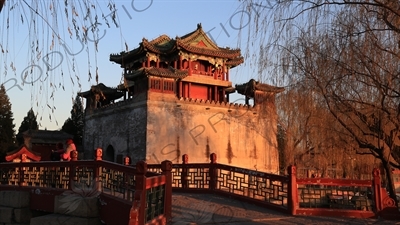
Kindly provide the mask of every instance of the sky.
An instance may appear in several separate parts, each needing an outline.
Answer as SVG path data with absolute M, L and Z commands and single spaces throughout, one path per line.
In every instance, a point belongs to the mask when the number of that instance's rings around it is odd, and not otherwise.
M 87 44 L 75 38 L 71 14 L 67 19 L 64 8 L 64 1 L 52 0 L 40 0 L 34 1 L 8 0 L 0 15 L 0 29 L 3 35 L 0 39 L 1 48 L 0 63 L 0 81 L 5 87 L 11 102 L 16 132 L 30 108 L 36 113 L 40 129 L 59 130 L 70 115 L 73 100 L 78 92 L 89 90 L 91 85 L 96 85 L 96 74 L 98 74 L 98 82 L 114 88 L 122 81 L 122 70 L 120 66 L 109 61 L 109 54 L 137 48 L 142 39 L 152 40 L 160 35 L 165 34 L 172 38 L 184 35 L 195 30 L 200 22 L 204 31 L 221 47 L 242 48 L 242 54 L 245 37 L 239 36 L 247 32 L 246 26 L 251 18 L 249 14 L 242 12 L 241 2 L 234 0 L 218 0 L 214 1 L 200 0 L 134 0 L 114 1 L 115 7 L 110 11 L 115 12 L 118 27 L 111 23 L 111 15 L 107 5 L 109 1 L 105 0 L 96 0 L 89 18 L 85 16 L 86 11 L 81 7 L 83 2 L 90 1 L 70 1 L 70 9 L 75 5 L 75 19 L 80 30 L 94 28 L 97 23 L 97 36 L 88 32 Z M 231 71 L 230 80 L 235 84 L 247 82 L 251 78 L 258 78 L 250 64 L 255 63 L 245 59 L 245 63 Z M 239 103 L 243 98 L 237 94 L 236 99 Z M 97 11 L 98 17 L 96 23 L 95 16 Z M 97 39 L 97 51 L 94 43 Z

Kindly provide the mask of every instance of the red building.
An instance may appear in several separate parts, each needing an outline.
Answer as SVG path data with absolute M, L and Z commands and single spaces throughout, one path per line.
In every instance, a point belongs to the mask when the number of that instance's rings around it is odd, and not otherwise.
M 124 71 L 125 82 L 124 87 L 128 92 L 130 97 L 146 91 L 159 92 L 174 95 L 178 97 L 198 99 L 224 102 L 229 100 L 229 94 L 235 91 L 229 78 L 229 70 L 244 62 L 239 49 L 220 48 L 211 40 L 202 29 L 201 25 L 198 23 L 197 30 L 183 36 L 172 39 L 166 35 L 162 35 L 151 41 L 143 39 L 138 48 L 118 54 L 110 55 L 110 61 L 120 64 Z

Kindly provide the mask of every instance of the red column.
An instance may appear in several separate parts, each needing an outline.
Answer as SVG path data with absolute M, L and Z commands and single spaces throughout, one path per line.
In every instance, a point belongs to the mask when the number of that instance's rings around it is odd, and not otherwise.
M 190 91 L 191 93 L 191 84 L 189 81 L 188 86 L 187 97 L 190 98 L 191 98 Z
M 183 87 L 181 79 L 179 82 L 179 97 L 178 95 L 179 99 L 181 97 L 183 97 Z
M 189 65 L 188 67 L 189 73 L 188 75 L 191 76 L 192 74 L 192 65 L 190 57 L 188 61 Z
M 223 61 L 222 68 L 222 74 L 223 80 L 227 80 L 228 82 L 228 79 L 225 75 L 225 61 Z
M 167 224 L 172 218 L 172 176 L 171 172 L 172 168 L 172 162 L 167 160 L 161 163 L 162 174 L 165 175 L 166 179 L 165 189 L 164 206 L 164 213 L 166 217 L 167 221 Z
M 296 212 L 298 204 L 298 195 L 297 182 L 296 171 L 296 167 L 292 165 L 288 167 L 289 178 L 288 191 L 288 210 L 291 215 L 296 215 Z
M 210 166 L 209 170 L 210 182 L 210 190 L 215 190 L 217 187 L 217 167 L 216 169 L 217 161 L 217 155 L 215 153 L 211 153 L 210 156 Z
M 214 101 L 217 101 L 218 99 L 218 87 L 216 86 L 214 86 Z

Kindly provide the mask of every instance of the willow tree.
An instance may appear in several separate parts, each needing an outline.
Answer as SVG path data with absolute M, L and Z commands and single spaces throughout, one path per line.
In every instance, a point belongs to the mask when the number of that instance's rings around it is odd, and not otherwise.
M 273 4 L 267 4 L 249 0 L 245 2 L 247 13 L 252 20 L 247 24 L 249 43 L 262 46 L 262 52 L 259 66 L 266 71 L 273 71 L 274 77 L 269 77 L 270 80 L 286 85 L 304 85 L 317 96 L 324 100 L 324 105 L 357 147 L 357 153 L 363 155 L 371 155 L 380 160 L 387 175 L 388 187 L 391 197 L 396 201 L 392 172 L 392 168 L 400 168 L 400 37 L 400 1 L 379 0 L 351 1 L 308 1 L 304 0 L 294 1 L 277 1 Z
M 99 75 L 97 60 L 97 52 L 101 44 L 101 40 L 105 35 L 107 28 L 114 27 L 119 27 L 116 6 L 113 0 L 100 1 L 96 0 L 67 0 L 63 1 L 53 0 L 20 1 L 16 0 L 0 1 L 0 15 L 2 35 L 0 37 L 0 72 L 2 76 L 0 82 L 5 85 L 7 90 L 14 89 L 24 90 L 29 88 L 31 92 L 31 104 L 37 114 L 40 126 L 43 114 L 47 110 L 51 122 L 54 116 L 57 91 L 64 91 L 69 87 L 73 88 L 72 95 L 81 88 L 82 80 L 87 79 L 89 83 L 94 80 L 98 83 Z M 86 68 L 78 64 L 87 57 Z

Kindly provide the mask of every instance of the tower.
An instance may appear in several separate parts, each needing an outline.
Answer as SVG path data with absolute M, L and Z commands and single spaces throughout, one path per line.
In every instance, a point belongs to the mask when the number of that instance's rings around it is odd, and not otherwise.
M 108 160 L 115 161 L 123 155 L 129 155 L 133 162 L 144 159 L 149 163 L 158 163 L 167 159 L 180 164 L 182 154 L 188 154 L 191 162 L 207 162 L 211 152 L 217 153 L 219 162 L 247 168 L 276 173 L 279 169 L 276 136 L 277 119 L 274 102 L 275 94 L 281 92 L 282 88 L 274 87 L 251 80 L 245 84 L 233 86 L 229 76 L 230 70 L 244 62 L 239 49 L 222 48 L 212 41 L 198 24 L 196 30 L 185 35 L 173 39 L 166 35 L 162 35 L 150 41 L 144 38 L 137 48 L 129 51 L 110 55 L 110 61 L 119 64 L 123 70 L 124 82 L 114 89 L 101 84 L 92 87 L 90 91 L 79 93 L 87 99 L 85 121 L 84 148 L 90 156 L 92 150 L 98 147 L 106 149 L 105 155 Z M 254 98 L 255 105 L 230 103 L 229 95 L 237 91 L 248 99 Z M 117 98 L 124 98 L 117 102 Z

